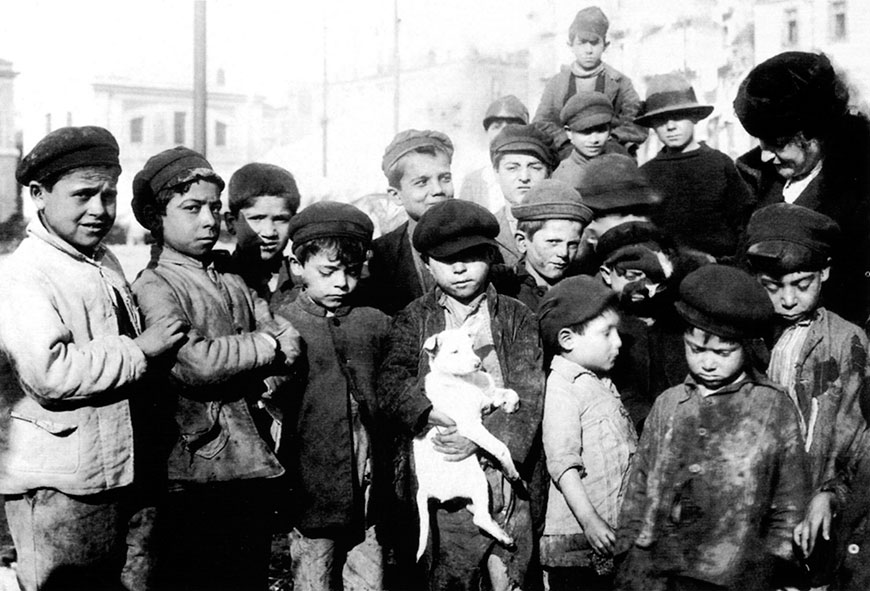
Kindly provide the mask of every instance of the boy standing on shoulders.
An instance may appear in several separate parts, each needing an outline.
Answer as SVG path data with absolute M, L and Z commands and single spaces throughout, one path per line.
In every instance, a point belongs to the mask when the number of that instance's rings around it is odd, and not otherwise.
M 295 530 L 291 536 L 295 590 L 304 591 L 326 591 L 337 588 L 378 591 L 383 589 L 383 556 L 372 527 L 373 516 L 369 510 L 373 471 L 373 450 L 380 452 L 374 421 L 377 411 L 376 376 L 389 328 L 389 317 L 376 309 L 352 306 L 348 301 L 356 288 L 373 234 L 373 224 L 366 214 L 351 205 L 334 202 L 318 202 L 307 207 L 290 222 L 289 233 L 294 245 L 291 265 L 302 286 L 298 297 L 275 311 L 290 320 L 301 334 L 306 362 L 299 384 L 298 400 L 294 400 L 285 452 L 280 456 L 292 474 Z
M 616 521 L 628 478 L 630 462 L 637 445 L 637 435 L 631 420 L 609 375 L 621 346 L 617 329 L 619 322 L 615 293 L 592 277 L 571 277 L 561 282 L 544 296 L 538 315 L 545 346 L 554 354 L 547 383 L 543 423 L 543 440 L 551 481 L 544 536 L 541 542 L 541 558 L 551 590 L 576 589 L 612 589 L 614 571 L 612 558 Z
M 101 243 L 115 221 L 118 176 L 121 172 L 117 140 L 101 127 L 65 127 L 49 134 L 21 161 L 15 174 L 18 182 L 28 187 L 38 215 L 29 225 L 26 238 L 3 263 L 0 273 L 0 343 L 14 370 L 18 383 L 2 393 L 0 482 L 8 523 L 17 551 L 17 580 L 26 591 L 47 588 L 151 588 L 151 533 L 156 499 L 146 499 L 142 507 L 142 458 L 148 457 L 147 438 L 140 437 L 148 422 L 137 412 L 148 406 L 153 393 L 138 386 L 151 362 L 183 338 L 182 322 L 168 318 L 143 331 L 138 310 L 117 258 Z
M 763 590 L 791 584 L 792 531 L 800 519 L 809 488 L 808 465 L 795 408 L 781 390 L 753 370 L 747 355 L 749 339 L 760 336 L 773 318 L 773 306 L 753 277 L 739 269 L 711 264 L 690 273 L 681 284 L 677 310 L 687 323 L 684 338 L 689 374 L 684 384 L 668 389 L 656 399 L 641 436 L 619 520 L 615 555 L 625 555 L 617 577 L 617 588 L 634 590 L 703 589 Z
M 189 327 L 186 340 L 164 368 L 162 395 L 169 415 L 167 464 L 168 482 L 160 568 L 164 586 L 191 589 L 262 589 L 266 586 L 271 533 L 268 479 L 279 477 L 285 471 L 272 451 L 271 417 L 262 409 L 299 353 L 299 335 L 285 319 L 272 316 L 267 303 L 250 290 L 240 276 L 224 272 L 225 257 L 212 250 L 219 236 L 222 181 L 204 156 L 181 146 L 152 156 L 133 180 L 133 210 L 137 220 L 152 233 L 156 242 L 149 265 L 141 272 L 133 287 L 149 326 L 177 320 Z

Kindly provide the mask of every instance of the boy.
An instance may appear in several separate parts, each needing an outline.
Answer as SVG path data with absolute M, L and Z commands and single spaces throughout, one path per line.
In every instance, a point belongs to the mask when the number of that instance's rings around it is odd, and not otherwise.
M 686 323 L 684 338 L 689 375 L 684 384 L 668 389 L 656 399 L 641 437 L 619 519 L 615 554 L 627 554 L 616 578 L 619 589 L 768 589 L 781 587 L 792 556 L 792 531 L 800 518 L 808 490 L 807 464 L 795 409 L 782 391 L 753 370 L 748 358 L 747 341 L 761 335 L 773 317 L 773 306 L 753 277 L 739 269 L 711 264 L 690 273 L 680 284 L 677 310 Z
M 640 167 L 653 188 L 662 195 L 662 203 L 652 220 L 682 247 L 698 250 L 718 258 L 736 255 L 738 239 L 748 219 L 752 206 L 748 187 L 741 178 L 732 160 L 726 155 L 695 139 L 694 126 L 713 111 L 713 106 L 698 104 L 693 89 L 686 79 L 676 73 L 653 77 L 649 84 L 646 100 L 635 122 L 642 126 L 652 128 L 664 146 L 657 156 Z
M 505 201 L 495 177 L 493 168 L 488 165 L 468 174 L 463 181 L 458 197 L 478 204 L 495 213 L 504 206 Z M 483 120 L 483 125 L 487 139 L 488 146 L 505 126 L 510 124 L 525 125 L 529 123 L 529 113 L 525 105 L 515 95 L 507 95 L 497 99 L 488 107 Z
M 421 217 L 414 233 L 414 246 L 421 252 L 437 286 L 410 304 L 396 317 L 391 328 L 386 356 L 381 368 L 378 385 L 383 416 L 406 436 L 396 465 L 400 467 L 395 488 L 405 495 L 404 504 L 416 505 L 410 492 L 409 439 L 436 425 L 444 428 L 436 441 L 443 452 L 459 460 L 476 453 L 476 445 L 457 435 L 451 421 L 433 408 L 423 392 L 423 381 L 428 369 L 428 359 L 422 345 L 427 338 L 447 328 L 465 327 L 472 333 L 484 369 L 492 375 L 499 387 L 511 388 L 520 395 L 519 411 L 509 414 L 498 409 L 483 419 L 486 428 L 507 445 L 524 481 L 528 480 L 538 457 L 529 454 L 541 423 L 543 392 L 540 348 L 535 317 L 521 302 L 497 294 L 486 279 L 492 260 L 497 254 L 498 223 L 492 214 L 473 203 L 456 200 L 435 205 Z M 437 506 L 429 551 L 430 589 L 477 589 L 484 569 L 494 590 L 522 588 L 533 554 L 532 530 L 529 503 L 497 470 L 488 464 L 486 470 L 491 489 L 492 511 L 500 525 L 517 541 L 515 551 L 497 545 L 493 539 L 481 533 L 462 504 L 446 503 Z M 417 532 L 411 526 L 401 547 L 412 562 Z
M 115 222 L 118 177 L 121 171 L 117 141 L 107 130 L 99 127 L 65 127 L 48 134 L 23 158 L 16 171 L 17 182 L 28 187 L 38 215 L 29 225 L 26 238 L 5 261 L 0 272 L 0 342 L 18 380 L 5 381 L 0 427 L 3 461 L 0 465 L 0 490 L 17 552 L 17 577 L 22 589 L 57 588 L 117 588 L 150 589 L 151 554 L 149 550 L 155 499 L 140 499 L 148 451 L 145 437 L 148 421 L 139 411 L 146 410 L 149 393 L 139 385 L 151 364 L 184 336 L 181 322 L 166 320 L 142 331 L 139 313 L 117 258 L 100 243 Z
M 293 287 L 288 261 L 283 254 L 289 239 L 288 230 L 291 218 L 296 214 L 300 204 L 300 196 L 295 179 L 290 172 L 278 166 L 261 163 L 250 163 L 243 166 L 232 175 L 228 186 L 229 200 L 229 210 L 224 216 L 228 231 L 236 237 L 237 243 L 231 259 L 232 272 L 242 277 L 250 288 L 266 301 L 271 301 L 273 296 L 282 297 Z
M 609 376 L 621 346 L 618 330 L 619 315 L 615 308 L 616 294 L 591 277 L 572 277 L 565 280 L 548 292 L 542 301 L 538 315 L 544 346 L 554 353 L 546 388 L 543 424 L 543 439 L 547 465 L 551 478 L 545 530 L 541 543 L 541 562 L 547 573 L 550 590 L 612 588 L 614 530 L 637 440 L 635 429 Z
M 548 80 L 533 121 L 548 121 L 560 126 L 560 112 L 567 101 L 579 91 L 595 91 L 603 93 L 613 105 L 616 121 L 611 135 L 631 152 L 647 139 L 648 132 L 632 122 L 640 104 L 640 99 L 629 78 L 602 61 L 602 55 L 609 44 L 606 38 L 609 22 L 600 8 L 592 6 L 579 10 L 569 29 L 569 44 L 575 57 L 575 61 Z
M 375 227 L 367 215 L 353 206 L 335 202 L 317 202 L 305 208 L 290 222 L 289 235 L 293 242 L 292 270 L 302 283 L 299 297 L 275 310 L 298 328 L 305 347 L 305 373 L 295 376 L 300 382 L 298 399 L 294 401 L 293 430 L 281 459 L 293 473 L 295 529 L 291 538 L 291 551 L 294 561 L 294 588 L 303 591 L 325 591 L 342 585 L 334 582 L 343 580 L 346 589 L 383 589 L 383 567 L 380 547 L 375 539 L 368 504 L 372 479 L 372 456 L 377 432 L 372 422 L 378 409 L 375 378 L 389 327 L 389 318 L 375 309 L 350 306 L 350 297 L 357 285 Z
M 189 327 L 186 340 L 164 367 L 162 395 L 166 410 L 168 493 L 165 504 L 166 520 L 160 545 L 164 586 L 196 589 L 261 589 L 265 587 L 270 544 L 268 480 L 285 472 L 272 451 L 269 414 L 263 409 L 299 351 L 298 334 L 286 320 L 271 315 L 267 303 L 250 290 L 239 276 L 222 272 L 224 261 L 212 250 L 219 236 L 222 180 L 203 156 L 179 146 L 151 157 L 133 180 L 133 210 L 137 220 L 152 233 L 156 242 L 149 265 L 141 272 L 133 287 L 148 325 L 177 320 Z
M 611 131 L 611 122 L 614 116 L 612 104 L 603 93 L 591 91 L 581 91 L 569 99 L 561 111 L 560 119 L 567 133 L 573 148 L 570 156 L 561 162 L 553 174 L 553 178 L 564 182 L 572 186 L 576 186 L 583 167 L 592 159 L 607 153 L 627 154 L 626 150 L 618 143 L 610 139 Z
M 867 337 L 860 328 L 826 309 L 821 302 L 822 287 L 829 276 L 833 252 L 839 239 L 840 229 L 833 220 L 820 213 L 797 205 L 781 203 L 758 209 L 752 216 L 746 230 L 746 259 L 759 282 L 766 290 L 778 317 L 777 337 L 768 368 L 768 377 L 786 390 L 798 413 L 805 447 L 810 459 L 811 482 L 815 495 L 808 508 L 802 529 L 796 530 L 796 538 L 807 558 L 813 551 L 818 531 L 822 525 L 827 540 L 833 514 L 843 500 L 842 489 L 827 486 L 857 455 L 856 446 L 866 425 L 862 411 L 868 411 L 868 393 Z M 816 585 L 830 582 L 816 579 Z
M 454 145 L 446 135 L 438 131 L 409 129 L 396 135 L 385 151 L 382 161 L 382 169 L 389 183 L 387 192 L 404 207 L 409 219 L 397 228 L 373 241 L 372 256 L 369 262 L 369 277 L 364 286 L 365 300 L 368 304 L 390 315 L 394 315 L 411 301 L 427 292 L 434 284 L 418 253 L 412 246 L 411 237 L 421 215 L 431 206 L 454 197 L 454 190 L 450 168 Z

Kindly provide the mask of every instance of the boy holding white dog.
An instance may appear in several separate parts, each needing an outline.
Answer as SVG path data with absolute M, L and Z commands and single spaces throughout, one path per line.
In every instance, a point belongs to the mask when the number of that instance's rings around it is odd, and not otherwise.
M 489 267 L 498 255 L 498 220 L 480 205 L 458 200 L 449 200 L 432 206 L 421 216 L 413 234 L 413 245 L 421 254 L 437 286 L 407 306 L 394 320 L 379 378 L 379 392 L 383 416 L 404 435 L 402 450 L 398 454 L 395 490 L 405 505 L 414 505 L 409 439 L 424 433 L 432 426 L 442 426 L 442 434 L 435 438 L 437 449 L 459 461 L 479 452 L 474 444 L 457 434 L 452 420 L 440 411 L 434 410 L 424 391 L 424 379 L 430 368 L 424 343 L 431 336 L 449 328 L 468 328 L 474 339 L 474 351 L 498 387 L 514 389 L 520 398 L 518 410 L 510 414 L 499 408 L 484 418 L 484 426 L 507 446 L 523 480 L 527 483 L 536 460 L 532 444 L 539 428 L 543 406 L 543 388 L 538 330 L 532 312 L 519 301 L 498 294 L 488 281 Z M 480 531 L 462 502 L 440 503 L 433 512 L 433 539 L 428 552 L 429 589 L 478 589 L 481 577 L 488 577 L 492 590 L 522 589 L 533 554 L 531 518 L 527 495 L 518 492 L 496 467 L 497 463 L 482 457 L 490 489 L 491 511 L 498 523 L 516 542 L 516 548 L 505 548 Z M 406 531 L 407 540 L 397 547 L 408 552 L 407 560 L 413 560 L 417 532 Z

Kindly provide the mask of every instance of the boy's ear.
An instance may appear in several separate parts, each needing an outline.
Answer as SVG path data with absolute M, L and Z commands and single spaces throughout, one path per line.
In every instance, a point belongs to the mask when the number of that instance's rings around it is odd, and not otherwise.
M 399 191 L 394 187 L 388 185 L 386 192 L 397 204 L 402 205 L 401 196 L 400 198 Z
M 607 49 L 610 45 L 610 41 L 609 41 L 605 39 L 603 42 L 604 50 L 608 50 Z
M 827 261 L 827 266 L 823 269 L 821 270 L 820 281 L 823 283 L 828 280 L 830 273 L 830 268 L 831 260 L 830 257 Z
M 30 195 L 38 211 L 44 210 L 45 205 L 45 188 L 39 183 L 35 181 L 31 181 L 29 188 Z
M 577 334 L 572 330 L 566 327 L 559 330 L 557 334 L 557 342 L 562 349 L 571 352 L 574 348 L 574 338 Z
M 292 274 L 298 276 L 302 275 L 303 271 L 303 266 L 295 256 L 292 255 L 288 257 Z
M 515 231 L 515 241 L 518 249 L 521 254 L 525 254 L 528 248 L 528 243 L 529 239 L 525 232 L 519 229 Z
M 235 236 L 236 232 L 235 225 L 237 221 L 237 216 L 230 211 L 226 211 L 224 214 L 224 220 L 227 230 L 231 235 Z
M 603 281 L 608 287 L 612 287 L 612 269 L 605 265 L 601 265 L 599 268 L 599 273 Z

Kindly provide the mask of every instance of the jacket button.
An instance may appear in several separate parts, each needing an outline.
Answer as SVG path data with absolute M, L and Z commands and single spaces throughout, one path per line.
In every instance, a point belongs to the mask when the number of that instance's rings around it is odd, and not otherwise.
M 849 544 L 847 548 L 847 552 L 850 554 L 855 555 L 859 553 L 860 549 L 859 545 L 855 544 Z
M 698 474 L 702 472 L 702 466 L 696 463 L 689 465 L 688 468 L 689 472 L 693 473 L 694 474 Z
M 705 437 L 707 434 L 708 433 L 706 429 L 702 427 L 699 427 L 697 431 L 698 435 L 702 437 Z

